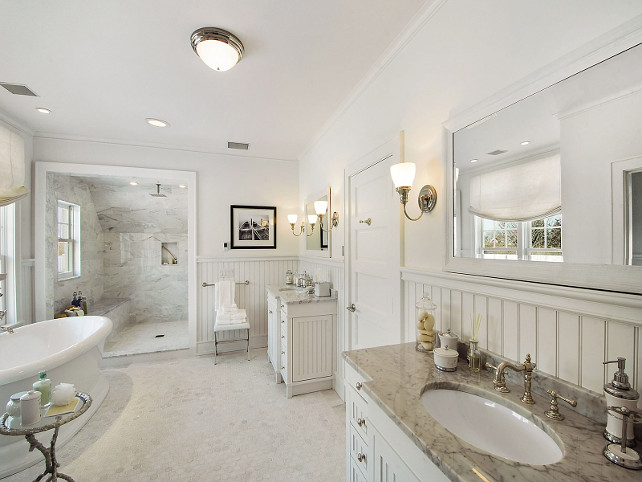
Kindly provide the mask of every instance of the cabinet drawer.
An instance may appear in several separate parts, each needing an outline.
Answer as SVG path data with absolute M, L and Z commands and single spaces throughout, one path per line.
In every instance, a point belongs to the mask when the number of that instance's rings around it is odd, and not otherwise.
M 368 469 L 372 458 L 370 448 L 364 441 L 355 428 L 351 426 L 350 433 L 350 454 L 352 462 L 361 470 L 364 475 L 369 473 Z
M 364 440 L 368 440 L 368 428 L 370 423 L 368 419 L 368 403 L 361 396 L 357 394 L 355 389 L 347 386 L 345 391 L 346 397 L 346 418 L 349 422 L 357 431 L 361 435 Z
M 361 471 L 359 467 L 357 462 L 350 458 L 350 475 L 349 482 L 369 482 L 367 478 Z
M 367 396 L 363 392 L 361 388 L 364 382 L 368 381 L 369 379 L 360 374 L 350 365 L 346 362 L 344 365 L 345 381 L 347 388 L 351 388 L 363 399 L 367 402 Z

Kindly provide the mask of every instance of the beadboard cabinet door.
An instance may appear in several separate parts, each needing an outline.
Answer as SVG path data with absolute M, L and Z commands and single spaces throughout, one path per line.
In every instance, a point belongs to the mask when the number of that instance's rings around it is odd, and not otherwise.
M 312 379 L 332 376 L 333 356 L 333 315 L 323 315 L 319 316 L 305 316 L 292 318 L 292 339 L 291 343 L 292 363 L 292 381 L 299 382 Z

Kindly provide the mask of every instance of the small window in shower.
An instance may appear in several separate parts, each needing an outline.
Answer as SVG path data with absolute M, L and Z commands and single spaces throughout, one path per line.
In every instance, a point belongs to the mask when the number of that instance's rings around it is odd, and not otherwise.
M 58 280 L 64 280 L 80 276 L 80 206 L 75 204 L 59 200 L 58 203 L 57 222 L 58 240 Z
M 161 263 L 164 265 L 178 264 L 178 260 L 176 254 L 178 251 L 178 242 L 161 242 Z

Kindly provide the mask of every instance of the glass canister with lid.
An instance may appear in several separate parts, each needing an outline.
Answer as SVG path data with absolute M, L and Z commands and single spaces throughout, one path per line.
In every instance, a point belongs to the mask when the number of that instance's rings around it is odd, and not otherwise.
M 435 315 L 436 306 L 428 295 L 424 295 L 415 305 L 415 314 L 416 350 L 422 352 L 432 352 L 434 347 L 436 334 L 435 325 L 436 320 Z

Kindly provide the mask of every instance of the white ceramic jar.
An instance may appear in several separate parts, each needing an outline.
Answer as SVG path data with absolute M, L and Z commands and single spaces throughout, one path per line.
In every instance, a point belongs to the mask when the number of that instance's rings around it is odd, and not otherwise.
M 21 423 L 23 426 L 36 424 L 41 419 L 41 408 L 40 404 L 41 400 L 41 392 L 31 390 L 20 398 Z
M 6 411 L 10 417 L 20 417 L 20 398 L 24 395 L 28 393 L 27 391 L 22 391 L 24 392 L 19 392 L 11 395 L 10 399 L 6 406 Z
M 444 371 L 455 371 L 457 366 L 458 358 L 458 354 L 457 350 L 449 349 L 441 347 L 434 350 L 434 359 L 435 365 L 439 370 Z

